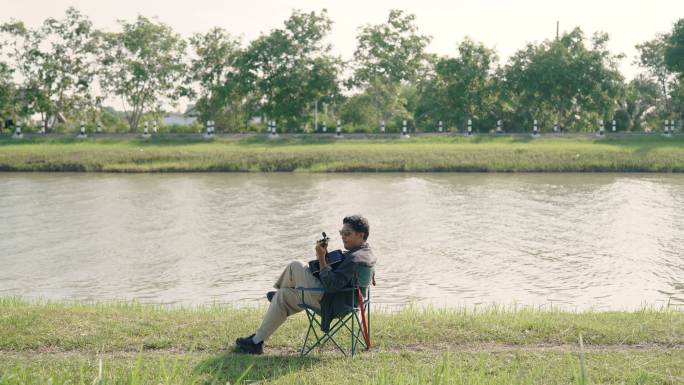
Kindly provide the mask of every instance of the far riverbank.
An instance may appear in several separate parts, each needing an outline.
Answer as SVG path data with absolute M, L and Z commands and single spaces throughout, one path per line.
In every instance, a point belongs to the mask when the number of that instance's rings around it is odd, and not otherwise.
M 123 136 L 91 137 L 84 139 L 61 136 L 52 137 L 28 136 L 23 139 L 0 138 L 0 171 L 85 172 L 380 172 L 684 172 L 684 135 L 665 137 L 655 134 L 648 135 L 566 136 L 543 135 L 540 139 L 525 135 L 509 136 L 480 135 L 468 137 L 452 135 L 423 135 L 407 139 L 390 134 L 382 136 L 349 136 L 337 140 L 333 135 L 282 135 L 276 139 L 261 135 L 218 136 L 212 139 L 205 139 L 198 135 L 162 135 L 145 139 L 134 135 Z

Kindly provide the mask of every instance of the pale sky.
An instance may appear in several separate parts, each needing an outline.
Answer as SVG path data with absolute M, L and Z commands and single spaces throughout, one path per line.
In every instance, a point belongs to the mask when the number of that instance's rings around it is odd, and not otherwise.
M 260 0 L 238 1 L 201 0 L 185 1 L 151 0 L 0 0 L 0 23 L 13 18 L 21 20 L 32 26 L 37 26 L 47 17 L 62 17 L 67 6 L 74 6 L 89 17 L 97 29 L 117 30 L 116 19 L 134 19 L 139 14 L 156 19 L 169 25 L 184 37 L 218 26 L 237 36 L 242 36 L 244 43 L 281 25 L 294 8 L 306 11 L 326 9 L 334 23 L 329 39 L 334 53 L 351 60 L 355 46 L 355 39 L 360 26 L 385 22 L 390 9 L 394 8 L 415 14 L 419 32 L 433 36 L 428 51 L 443 55 L 455 55 L 457 45 L 466 36 L 497 49 L 502 62 L 528 42 L 540 42 L 555 36 L 556 20 L 560 21 L 561 32 L 579 26 L 588 36 L 597 31 L 607 32 L 610 36 L 609 48 L 615 53 L 627 54 L 619 69 L 630 80 L 639 70 L 633 63 L 636 53 L 634 46 L 638 43 L 654 38 L 656 34 L 671 31 L 675 21 L 684 17 L 684 0 L 619 1 L 585 0 L 566 1 L 538 0 L 472 0 L 468 1 L 350 0 L 343 1 L 321 0 Z

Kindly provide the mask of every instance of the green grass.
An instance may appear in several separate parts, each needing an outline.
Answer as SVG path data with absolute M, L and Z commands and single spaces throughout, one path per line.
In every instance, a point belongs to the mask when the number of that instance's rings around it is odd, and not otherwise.
M 483 309 L 422 309 L 409 307 L 397 312 L 380 311 L 373 314 L 373 350 L 346 359 L 328 347 L 302 359 L 297 353 L 307 324 L 303 313 L 290 318 L 267 343 L 264 357 L 234 354 L 231 349 L 235 337 L 250 334 L 257 327 L 265 309 L 208 306 L 188 308 L 171 308 L 133 303 L 29 302 L 14 298 L 0 298 L 0 384 L 186 384 L 266 383 L 309 384 L 377 383 L 382 384 L 451 384 L 456 383 L 489 384 L 604 384 L 680 384 L 684 382 L 684 313 L 676 310 L 647 308 L 633 312 L 566 312 L 550 309 L 499 307 Z
M 0 171 L 83 171 L 106 172 L 190 172 L 213 171 L 256 172 L 429 172 L 451 171 L 506 172 L 684 172 L 684 135 L 665 138 L 657 135 L 608 137 L 600 139 L 591 137 L 544 137 L 536 139 L 523 136 L 510 137 L 478 136 L 466 138 L 461 136 L 419 137 L 404 140 L 396 138 L 352 139 L 336 140 L 329 137 L 300 136 L 271 139 L 262 136 L 226 137 L 207 141 L 194 137 L 161 137 L 145 140 L 133 137 L 76 139 L 72 138 L 33 138 L 14 140 L 6 136 L 0 139 Z

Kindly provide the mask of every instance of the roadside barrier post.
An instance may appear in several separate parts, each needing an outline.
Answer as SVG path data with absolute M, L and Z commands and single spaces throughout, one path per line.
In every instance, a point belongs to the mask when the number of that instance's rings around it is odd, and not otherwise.
M 666 119 L 664 123 L 664 132 L 666 136 L 671 134 L 670 133 L 669 120 Z
M 407 132 L 407 121 L 405 120 L 403 120 L 402 129 L 402 138 L 406 138 L 406 139 L 410 138 L 410 137 Z
M 469 118 L 467 122 L 467 135 L 470 136 L 472 132 L 472 120 Z
M 496 132 L 498 133 L 502 133 L 502 120 L 498 119 L 500 120 L 497 120 L 497 125 Z
M 440 120 L 438 123 L 438 132 L 441 132 L 439 133 L 443 132 L 443 122 Z
M 616 120 L 612 120 L 612 132 L 615 133 L 616 131 Z
M 533 125 L 533 136 L 539 136 L 538 121 L 535 119 L 534 118 Z
M 339 139 L 340 138 L 342 137 L 341 130 L 341 121 L 339 120 L 337 120 L 336 125 L 336 135 Z
M 87 136 L 86 132 L 85 131 L 85 123 L 82 119 L 80 122 L 80 132 L 78 136 L 80 138 L 86 138 Z
M 214 123 L 212 120 L 208 120 L 206 123 L 206 134 L 203 136 L 208 139 L 210 138 L 213 138 L 214 132 Z
M 383 133 L 384 135 L 385 131 L 385 121 L 383 121 L 385 120 L 381 121 L 381 125 L 380 129 L 381 133 Z
M 157 122 L 155 119 L 152 123 L 152 130 L 155 135 L 158 131 L 158 127 Z
M 24 138 L 21 130 L 21 122 L 17 121 L 15 125 L 15 132 L 13 136 L 13 138 L 18 139 Z
M 322 132 L 325 133 L 327 132 L 327 127 L 325 122 L 322 122 L 321 127 Z

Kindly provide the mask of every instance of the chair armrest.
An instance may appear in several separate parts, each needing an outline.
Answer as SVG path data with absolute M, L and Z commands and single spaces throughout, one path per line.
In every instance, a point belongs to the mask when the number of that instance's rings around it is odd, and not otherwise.
M 357 289 L 357 287 L 350 287 L 346 288 L 343 288 L 329 293 L 338 293 L 351 292 L 355 292 Z
M 298 287 L 295 289 L 303 291 L 316 292 L 324 292 L 324 289 L 322 288 L 310 288 L 302 287 Z

